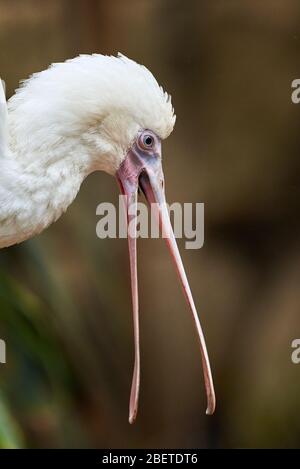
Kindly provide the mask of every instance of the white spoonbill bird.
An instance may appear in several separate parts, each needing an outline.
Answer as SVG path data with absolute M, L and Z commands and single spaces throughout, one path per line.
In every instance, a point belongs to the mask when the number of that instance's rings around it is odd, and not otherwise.
M 215 407 L 215 396 L 209 360 L 202 330 L 185 272 L 171 226 L 165 203 L 164 184 L 161 157 L 161 143 L 171 132 L 176 121 L 170 97 L 159 85 L 149 70 L 120 54 L 116 57 L 95 54 L 80 56 L 62 63 L 54 64 L 44 71 L 35 74 L 25 81 L 6 104 L 4 89 L 0 86 L 0 249 L 23 241 L 37 234 L 59 218 L 75 198 L 85 177 L 93 171 L 102 170 L 116 177 L 122 194 L 126 196 L 127 221 L 132 223 L 132 206 L 136 207 L 139 187 L 143 192 L 148 202 L 157 204 L 160 224 L 169 234 L 166 239 L 196 326 L 201 352 L 207 398 L 207 414 L 213 414 Z M 136 237 L 128 234 L 133 311 L 135 358 L 129 408 L 129 422 L 134 422 L 137 413 L 140 377 L 139 323 L 136 251 Z

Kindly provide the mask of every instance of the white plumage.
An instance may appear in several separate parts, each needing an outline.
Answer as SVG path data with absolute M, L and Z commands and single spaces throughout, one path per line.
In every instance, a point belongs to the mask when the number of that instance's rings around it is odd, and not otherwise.
M 8 139 L 5 138 L 5 112 L 1 110 L 0 143 L 0 248 L 19 242 L 39 232 L 58 218 L 74 199 L 84 178 L 94 170 L 103 170 L 114 175 L 125 156 L 127 151 L 140 129 L 150 129 L 162 138 L 166 138 L 173 129 L 175 118 L 169 96 L 161 88 L 149 70 L 122 55 L 114 57 L 95 54 L 80 56 L 62 63 L 54 64 L 46 70 L 35 74 L 23 83 L 8 103 Z M 0 99 L 4 100 L 3 91 Z
M 1 79 L 0 82 L 0 155 L 4 155 L 7 151 L 7 110 L 6 99 L 5 95 L 4 82 L 3 83 Z
M 116 176 L 122 193 L 126 195 L 127 221 L 137 221 L 128 208 L 132 205 L 136 214 L 138 187 L 142 189 L 149 203 L 156 202 L 158 215 L 163 231 L 170 234 L 166 240 L 171 253 L 195 323 L 202 359 L 209 414 L 213 413 L 215 408 L 215 396 L 212 377 L 204 337 L 165 205 L 164 179 L 161 161 L 161 140 L 167 137 L 173 129 L 175 118 L 170 98 L 160 87 L 151 73 L 144 67 L 121 55 L 114 57 L 93 55 L 78 57 L 63 63 L 55 64 L 45 71 L 35 74 L 21 86 L 9 101 L 7 110 L 4 90 L 0 85 L 0 248 L 22 241 L 41 231 L 60 216 L 74 199 L 84 178 L 93 171 L 102 170 Z M 132 294 L 135 348 L 135 361 L 130 400 L 129 421 L 133 422 L 137 414 L 140 378 L 139 321 L 138 303 L 136 238 L 128 232 Z

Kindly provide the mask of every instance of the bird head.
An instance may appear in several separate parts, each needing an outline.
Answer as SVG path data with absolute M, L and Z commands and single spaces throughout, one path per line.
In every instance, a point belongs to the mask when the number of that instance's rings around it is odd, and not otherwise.
M 44 167 L 59 164 L 62 159 L 67 159 L 73 171 L 81 173 L 83 177 L 92 171 L 103 170 L 116 177 L 122 194 L 126 196 L 126 211 L 128 224 L 134 216 L 138 192 L 140 188 L 150 204 L 155 203 L 157 217 L 160 223 L 182 284 L 185 296 L 192 312 L 199 338 L 208 402 L 207 413 L 214 413 L 215 399 L 211 373 L 204 338 L 182 262 L 171 226 L 165 200 L 164 177 L 162 168 L 161 143 L 172 132 L 175 122 L 175 116 L 170 97 L 159 85 L 149 70 L 120 54 L 116 57 L 97 55 L 81 56 L 63 63 L 52 65 L 49 69 L 34 75 L 22 85 L 9 102 L 10 127 L 12 146 L 24 163 L 35 155 Z M 135 237 L 128 233 L 135 341 L 135 366 L 131 392 L 129 421 L 133 422 L 137 413 L 140 373 L 136 241 Z

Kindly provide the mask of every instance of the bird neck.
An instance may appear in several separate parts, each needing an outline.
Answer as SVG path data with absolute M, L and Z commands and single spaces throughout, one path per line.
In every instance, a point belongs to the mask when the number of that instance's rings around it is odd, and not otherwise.
M 44 155 L 36 155 L 30 158 L 17 152 L 15 145 L 9 142 L 9 149 L 5 155 L 0 155 L 0 248 L 23 241 L 39 233 L 45 228 L 58 219 L 74 199 L 86 174 L 88 173 L 87 169 L 73 165 L 71 155 L 61 159 L 48 159 L 46 165 Z

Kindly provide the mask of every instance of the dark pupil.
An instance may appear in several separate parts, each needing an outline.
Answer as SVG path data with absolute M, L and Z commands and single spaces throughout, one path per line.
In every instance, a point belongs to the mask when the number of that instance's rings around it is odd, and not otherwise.
M 151 136 L 146 136 L 144 140 L 145 145 L 150 146 L 152 145 L 153 140 Z

